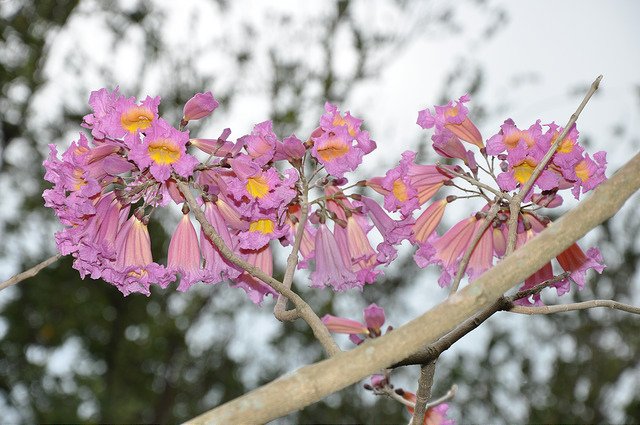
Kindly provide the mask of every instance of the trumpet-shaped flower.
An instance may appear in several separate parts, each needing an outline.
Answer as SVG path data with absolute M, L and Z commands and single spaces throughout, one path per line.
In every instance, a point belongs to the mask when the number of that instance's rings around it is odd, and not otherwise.
M 442 267 L 442 272 L 438 282 L 441 287 L 448 286 L 456 272 L 460 259 L 464 253 L 475 231 L 477 220 L 475 215 L 459 222 L 450 229 L 441 237 L 436 237 L 432 242 L 428 241 L 422 244 L 414 256 L 415 261 L 419 267 L 423 268 L 430 264 L 436 264 Z
M 219 250 L 207 236 L 201 227 L 200 240 L 200 246 L 204 262 L 203 267 L 205 271 L 204 282 L 212 284 L 218 283 L 225 278 L 234 279 L 240 275 L 241 271 L 228 260 L 221 255 Z M 227 224 L 219 210 L 217 205 L 211 202 L 205 202 L 205 216 L 208 222 L 212 225 L 227 247 L 234 250 L 234 246 Z
M 173 272 L 156 263 L 152 259 L 149 233 L 146 224 L 133 214 L 120 230 L 115 245 L 117 254 L 114 267 L 105 271 L 106 280 L 112 282 L 125 296 L 136 291 L 150 296 L 149 288 L 152 282 L 164 287 L 175 279 Z
M 509 152 L 515 149 L 527 150 L 534 149 L 539 144 L 544 145 L 542 138 L 542 128 L 539 120 L 527 130 L 519 130 L 512 119 L 507 119 L 501 126 L 499 133 L 491 137 L 487 142 L 486 152 L 490 155 L 497 155 L 505 151 Z
M 282 178 L 274 167 L 264 170 L 247 156 L 241 155 L 229 161 L 235 176 L 226 178 L 229 193 L 238 203 L 237 205 L 241 212 L 250 215 L 256 206 L 265 211 L 277 210 L 279 215 L 285 211 L 286 207 L 297 194 L 294 188 L 295 182 L 299 179 L 296 171 L 292 169 L 286 170 Z
M 362 161 L 364 151 L 353 144 L 353 138 L 348 131 L 346 126 L 335 127 L 332 131 L 326 131 L 317 137 L 312 137 L 314 144 L 311 153 L 325 168 L 328 173 L 339 178 L 343 177 L 346 172 L 355 170 Z
M 349 111 L 342 115 L 338 110 L 336 106 L 326 101 L 325 106 L 325 114 L 321 117 L 320 122 L 321 129 L 326 132 L 335 132 L 335 128 L 346 128 L 352 139 L 355 139 L 357 148 L 362 151 L 363 154 L 367 154 L 373 151 L 376 147 L 376 143 L 370 139 L 368 132 L 360 129 L 362 122 L 363 121 L 352 116 Z
M 188 213 L 184 214 L 171 238 L 168 250 L 168 257 L 167 261 L 169 269 L 180 274 L 180 283 L 177 289 L 183 292 L 187 290 L 195 283 L 202 280 L 204 276 L 203 270 L 200 266 L 201 260 L 200 250 L 197 235 Z
M 331 286 L 334 290 L 341 291 L 359 286 L 359 284 L 356 274 L 351 271 L 351 262 L 350 258 L 346 258 L 339 248 L 334 235 L 325 224 L 321 224 L 316 232 L 315 245 L 315 270 L 311 274 L 311 286 L 319 288 L 326 286 Z
M 129 159 L 134 161 L 140 169 L 144 169 L 148 167 L 151 174 L 157 181 L 164 182 L 170 177 L 172 170 L 183 177 L 190 177 L 193 173 L 194 167 L 198 164 L 198 160 L 194 157 L 186 153 L 186 143 L 189 141 L 188 132 L 181 132 L 174 128 L 164 120 L 158 119 L 149 128 L 143 142 L 133 146 L 130 154 Z
M 479 131 L 475 125 L 468 117 L 468 109 L 463 105 L 470 100 L 469 95 L 464 95 L 454 104 L 451 100 L 447 105 L 439 106 L 434 106 L 435 113 L 431 113 L 430 109 L 419 111 L 417 122 L 421 127 L 427 129 L 435 127 L 436 134 L 446 131 L 465 141 L 475 145 L 480 148 L 484 147 L 483 139 Z
M 412 184 L 409 172 L 415 158 L 415 152 L 410 151 L 406 151 L 402 154 L 402 158 L 398 166 L 388 171 L 382 181 L 381 186 L 387 192 L 384 199 L 384 205 L 387 210 L 391 212 L 400 210 L 404 217 L 411 215 L 414 210 L 419 208 L 418 197 L 418 191 Z
M 581 194 L 583 194 L 593 189 L 606 180 L 605 172 L 607 163 L 606 156 L 606 152 L 600 151 L 594 154 L 592 159 L 588 154 L 579 162 L 567 170 L 565 176 L 574 181 L 572 193 L 577 200 Z
M 276 151 L 276 146 L 278 142 L 277 138 L 273 130 L 273 125 L 271 121 L 265 121 L 254 126 L 252 133 L 241 138 L 239 140 L 244 146 L 247 152 L 257 165 L 263 166 L 272 160 Z
M 584 288 L 587 270 L 592 269 L 599 273 L 603 271 L 606 266 L 604 265 L 600 251 L 594 247 L 588 249 L 586 255 L 582 250 L 575 242 L 568 248 L 556 257 L 561 266 L 565 271 L 570 272 L 571 279 L 577 283 L 580 289 Z
M 322 321 L 330 332 L 348 334 L 351 341 L 357 345 L 361 344 L 364 341 L 360 335 L 366 338 L 374 338 L 382 335 L 382 327 L 385 321 L 385 316 L 384 309 L 373 303 L 364 309 L 364 323 L 358 322 L 350 319 L 333 316 L 328 314 L 322 317 Z
M 412 230 L 411 241 L 415 243 L 424 243 L 433 233 L 435 231 L 441 220 L 448 202 L 446 198 L 434 202 L 427 207 L 423 213 L 416 219 Z
M 270 294 L 275 297 L 277 293 L 273 288 L 252 276 L 245 271 L 234 281 L 233 287 L 238 287 L 244 290 L 247 294 L 252 302 L 256 304 L 261 304 L 265 295 Z M 271 249 L 269 245 L 266 245 L 258 250 L 240 251 L 248 263 L 258 268 L 267 274 L 272 276 L 273 270 L 273 258 Z

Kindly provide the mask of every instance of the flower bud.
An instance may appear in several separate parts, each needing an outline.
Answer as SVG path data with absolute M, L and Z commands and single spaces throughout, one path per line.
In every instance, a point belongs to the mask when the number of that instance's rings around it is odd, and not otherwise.
M 186 103 L 183 110 L 183 120 L 185 123 L 192 120 L 199 120 L 211 114 L 219 105 L 219 104 L 214 98 L 211 92 L 204 93 L 197 93 L 188 101 Z

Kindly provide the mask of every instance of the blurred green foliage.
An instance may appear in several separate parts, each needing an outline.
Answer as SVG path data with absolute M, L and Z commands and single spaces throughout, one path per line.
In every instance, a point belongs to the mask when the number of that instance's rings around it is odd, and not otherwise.
M 202 287 L 185 294 L 155 288 L 150 297 L 136 296 L 123 297 L 115 288 L 100 281 L 80 280 L 68 257 L 33 278 L 2 294 L 0 305 L 0 417 L 25 423 L 106 422 L 174 423 L 185 420 L 289 371 L 292 365 L 318 361 L 323 355 L 304 322 L 277 324 L 278 329 L 265 341 L 244 325 L 241 316 L 274 322 L 268 313 L 248 303 L 241 292 L 224 287 Z M 505 315 L 498 315 L 485 324 L 493 330 L 487 351 L 481 355 L 445 354 L 439 363 L 435 395 L 446 390 L 454 382 L 464 389 L 453 404 L 462 422 L 565 422 L 606 422 L 612 389 L 621 375 L 635 368 L 640 347 L 638 319 L 614 311 L 602 314 L 582 313 L 534 319 L 543 326 L 530 328 L 530 348 L 558 345 L 557 334 L 571 339 L 575 356 L 560 355 L 553 348 L 547 367 L 552 371 L 543 380 L 532 366 L 537 350 L 523 349 L 499 323 Z M 46 142 L 63 138 L 70 128 L 75 132 L 86 107 L 63 110 L 63 119 L 42 129 L 31 125 L 29 113 L 46 79 L 42 70 L 50 52 L 52 35 L 61 30 L 81 7 L 100 9 L 118 41 L 126 27 L 142 28 L 146 61 L 168 54 L 159 33 L 164 16 L 156 11 L 152 1 L 140 1 L 125 9 L 118 1 L 98 2 L 24 0 L 2 4 L 0 23 L 0 178 L 17 189 L 20 213 L 0 221 L 0 235 L 4 241 L 19 241 L 24 236 L 50 238 L 55 228 L 52 215 L 42 207 L 41 193 L 45 186 L 40 165 Z M 319 112 L 325 99 L 342 101 L 358 82 L 375 76 L 383 67 L 378 52 L 398 49 L 403 40 L 369 31 L 354 19 L 352 1 L 333 1 L 333 12 L 320 23 L 321 35 L 310 41 L 320 44 L 324 57 L 321 69 L 291 58 L 276 48 L 269 52 L 271 115 L 278 135 L 287 135 L 300 127 L 302 110 L 312 104 Z M 376 399 L 355 385 L 276 423 L 406 423 L 404 408 L 389 399 Z M 620 283 L 634 279 L 639 255 L 634 243 L 640 223 L 628 216 L 626 242 L 615 241 L 611 223 L 606 224 L 601 241 L 608 251 L 625 259 L 606 270 L 605 277 L 577 297 L 601 296 L 622 299 L 631 296 Z M 165 110 L 178 109 L 192 93 L 211 85 L 216 76 L 198 74 L 188 57 L 175 55 L 167 62 L 177 76 L 162 93 Z M 419 275 L 410 256 L 401 260 L 400 273 L 391 273 L 381 282 L 362 293 L 366 302 L 381 302 L 388 310 L 403 309 L 403 295 Z M 332 49 L 338 29 L 347 27 L 354 41 L 356 70 L 348 77 L 336 72 Z M 0 259 L 19 257 L 23 267 L 48 254 L 43 246 L 36 254 L 25 242 L 0 244 Z M 450 72 L 449 82 L 465 80 L 466 90 L 474 92 L 483 85 L 482 69 L 460 66 Z M 443 7 L 415 25 L 454 27 L 454 8 Z M 167 231 L 157 223 L 150 228 L 155 258 L 162 260 L 168 242 Z M 232 65 L 239 76 L 251 68 L 252 50 L 241 46 Z M 640 417 L 640 390 L 636 384 L 635 394 L 624 408 L 628 422 Z M 332 294 L 314 297 L 314 307 L 321 313 L 334 311 Z M 269 346 L 250 344 L 241 355 L 233 345 L 241 336 Z M 78 97 L 86 99 L 82 68 L 69 68 L 79 79 Z M 23 161 L 8 161 L 6 155 L 15 144 Z M 508 398 L 517 399 L 525 411 L 516 417 Z M 230 101 L 236 93 L 232 89 L 216 93 L 217 98 Z M 409 14 L 414 1 L 392 1 Z M 259 365 L 256 361 L 267 350 L 271 360 Z M 514 369 L 519 371 L 517 382 L 504 376 Z M 314 83 L 321 89 L 310 95 L 304 88 Z M 610 343 L 612 332 L 625 348 Z M 219 7 L 223 14 L 228 5 L 222 0 Z M 299 285 L 303 296 L 313 292 Z M 285 17 L 277 24 L 287 26 Z

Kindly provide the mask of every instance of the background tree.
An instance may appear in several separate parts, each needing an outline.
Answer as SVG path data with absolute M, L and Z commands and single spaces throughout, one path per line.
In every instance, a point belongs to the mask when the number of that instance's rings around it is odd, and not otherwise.
M 266 30 L 250 16 L 238 18 L 238 7 L 226 2 L 208 2 L 201 16 L 192 9 L 179 25 L 170 10 L 148 0 L 125 6 L 117 2 L 28 2 L 0 4 L 2 36 L 1 74 L 2 168 L 0 183 L 8 213 L 0 214 L 0 264 L 17 269 L 36 262 L 53 248 L 33 241 L 50 241 L 56 227 L 49 212 L 42 208 L 43 181 L 40 166 L 47 143 L 76 137 L 78 120 L 86 113 L 86 94 L 97 87 L 118 85 L 129 94 L 158 93 L 163 97 L 163 112 L 177 111 L 194 92 L 214 87 L 221 104 L 215 124 L 191 130 L 219 134 L 218 126 L 230 119 L 249 125 L 270 115 L 279 136 L 309 133 L 326 99 L 344 103 L 361 86 L 375 81 L 414 36 L 456 34 L 465 23 L 461 10 L 471 6 L 482 12 L 487 23 L 476 31 L 490 37 L 506 16 L 493 6 L 470 2 L 454 8 L 437 3 L 381 2 L 404 25 L 379 28 L 367 20 L 363 2 L 339 1 L 318 9 L 318 15 L 304 20 L 276 9 L 263 17 L 275 30 Z M 151 297 L 122 297 L 113 287 L 97 282 L 79 280 L 68 259 L 0 297 L 4 330 L 0 345 L 0 409 L 13 419 L 29 422 L 82 420 L 108 422 L 177 422 L 271 380 L 293 367 L 318 360 L 321 354 L 304 323 L 279 324 L 272 318 L 270 304 L 256 310 L 239 291 L 221 287 L 201 287 L 184 294 L 154 289 Z M 617 373 L 595 373 L 588 379 L 588 396 L 570 412 L 563 411 L 564 403 L 552 404 L 562 394 L 573 401 L 576 395 L 560 385 L 582 379 L 581 373 L 594 359 L 549 356 L 564 378 L 555 382 L 539 375 L 526 357 L 500 355 L 519 347 L 497 318 L 488 351 L 479 357 L 453 353 L 454 359 L 441 362 L 437 390 L 456 382 L 461 387 L 459 415 L 468 414 L 473 418 L 553 421 L 564 416 L 592 421 L 611 417 L 605 402 L 609 389 L 598 381 L 614 382 L 630 370 L 639 343 L 625 336 L 634 334 L 631 329 L 619 328 L 630 348 L 626 355 L 611 349 L 600 354 L 604 366 L 616 359 Z M 408 254 L 400 266 L 364 292 L 364 301 L 353 295 L 336 297 L 308 289 L 303 281 L 296 285 L 304 296 L 311 296 L 319 312 L 357 310 L 365 302 L 384 300 L 387 310 L 400 312 L 395 320 L 404 321 L 406 294 L 430 283 L 431 275 L 417 270 Z M 308 422 L 398 422 L 406 419 L 398 404 L 351 388 L 284 420 Z M 480 90 L 484 81 L 481 67 L 474 60 L 459 62 L 451 72 L 441 98 Z M 81 38 L 78 21 L 94 22 L 106 35 L 96 51 L 60 49 L 70 35 Z M 565 335 L 574 328 L 578 347 L 593 347 L 593 313 L 583 313 L 570 328 L 560 317 L 544 318 Z M 165 226 L 151 228 L 156 259 L 162 256 L 175 220 L 167 214 Z M 226 23 L 225 31 L 212 37 L 206 48 L 200 37 L 211 9 Z M 620 326 L 637 327 L 639 321 L 611 312 L 598 327 L 603 334 L 615 329 L 608 316 L 614 317 Z M 187 37 L 167 37 L 167 28 L 182 28 L 188 21 L 194 43 Z M 607 277 L 633 276 L 636 261 L 627 261 L 618 275 L 611 265 Z M 631 239 L 626 245 L 609 248 L 632 260 L 637 255 Z M 503 377 L 522 366 L 525 383 L 516 386 Z M 518 396 L 523 409 L 513 412 L 511 396 L 536 393 L 540 401 Z M 271 346 L 259 360 L 243 344 Z M 64 75 L 47 75 L 47 65 L 64 61 Z M 261 107 L 246 100 L 255 90 L 269 100 Z M 627 400 L 628 419 L 637 414 L 638 399 Z M 551 334 L 530 337 L 537 344 L 552 344 Z M 411 382 L 417 374 L 400 372 L 400 382 Z M 261 323 L 261 333 L 250 333 L 248 323 Z M 56 97 L 71 79 L 72 92 Z

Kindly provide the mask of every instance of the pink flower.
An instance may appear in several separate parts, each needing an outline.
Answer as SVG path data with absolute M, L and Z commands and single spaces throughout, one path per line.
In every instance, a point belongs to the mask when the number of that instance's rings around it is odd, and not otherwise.
M 140 133 L 145 132 L 154 123 L 158 120 L 158 108 L 160 101 L 160 97 L 151 98 L 149 96 L 138 105 L 134 97 L 126 98 L 122 95 L 115 103 L 115 109 L 114 113 L 110 114 L 103 128 L 106 135 L 111 138 L 116 139 L 124 138 L 125 143 L 131 148 L 139 142 Z
M 565 168 L 570 167 L 581 161 L 583 157 L 584 149 L 578 142 L 579 133 L 576 126 L 574 125 L 559 145 L 553 157 L 552 162 L 560 168 Z M 544 135 L 541 150 L 546 152 L 556 140 L 557 138 L 564 129 L 553 123 L 546 125 L 550 128 L 548 130 Z
M 346 126 L 340 126 L 329 132 L 325 131 L 320 136 L 311 138 L 314 143 L 311 153 L 325 168 L 328 174 L 332 175 L 339 178 L 343 177 L 346 172 L 354 171 L 362 161 L 364 151 L 353 144 L 353 138 L 348 131 Z
M 580 289 L 584 288 L 587 270 L 592 269 L 601 274 L 605 267 L 600 251 L 594 247 L 588 249 L 586 255 L 578 245 L 575 243 L 556 257 L 558 261 L 564 270 L 571 273 L 570 278 L 577 283 Z
M 402 158 L 398 166 L 388 171 L 382 181 L 381 186 L 387 192 L 384 199 L 384 205 L 387 210 L 391 212 L 400 210 L 404 217 L 411 215 L 414 210 L 419 208 L 418 197 L 418 192 L 411 182 L 409 171 L 415 159 L 415 152 L 410 151 L 406 151 L 402 154 Z
M 512 119 L 507 119 L 501 127 L 500 132 L 490 138 L 487 142 L 486 152 L 490 155 L 497 155 L 505 151 L 511 151 L 517 148 L 529 150 L 535 148 L 537 144 L 541 144 L 542 128 L 539 120 L 527 130 L 519 130 Z
M 447 286 L 451 283 L 451 279 L 455 276 L 460 259 L 464 253 L 475 231 L 477 220 L 475 215 L 459 222 L 450 229 L 441 237 L 437 237 L 420 245 L 420 247 L 414 256 L 415 261 L 419 267 L 423 268 L 430 264 L 436 264 L 442 267 L 442 273 L 438 281 L 439 285 L 443 287 Z
M 111 92 L 105 88 L 91 92 L 89 99 L 89 105 L 93 108 L 93 113 L 84 116 L 82 126 L 90 129 L 94 138 L 103 139 L 110 133 L 109 119 L 115 114 L 115 107 L 117 100 L 124 97 L 119 92 L 118 88 Z
M 579 162 L 574 166 L 566 171 L 565 177 L 575 182 L 571 193 L 579 200 L 580 193 L 585 193 L 595 188 L 606 179 L 605 173 L 607 161 L 606 158 L 606 152 L 600 151 L 594 154 L 593 159 L 588 154 Z
M 214 98 L 213 94 L 209 90 L 208 92 L 195 94 L 192 98 L 187 101 L 183 109 L 183 116 L 182 121 L 187 122 L 193 120 L 198 120 L 208 116 L 220 105 Z
M 352 139 L 355 139 L 357 148 L 362 151 L 363 154 L 367 154 L 373 151 L 376 147 L 376 143 L 369 138 L 368 132 L 360 129 L 362 122 L 363 121 L 350 115 L 350 112 L 346 112 L 344 116 L 339 112 L 336 106 L 326 101 L 325 106 L 325 114 L 321 117 L 320 122 L 321 129 L 325 132 L 335 132 L 335 129 L 340 127 L 345 128 Z
M 270 294 L 275 297 L 277 293 L 273 288 L 245 272 L 243 272 L 238 278 L 234 279 L 233 287 L 238 287 L 244 290 L 247 294 L 252 302 L 256 304 L 261 304 L 265 295 Z M 252 265 L 257 267 L 268 275 L 272 275 L 273 271 L 273 260 L 271 248 L 267 245 L 258 250 L 244 251 L 241 252 L 247 262 Z
M 245 202 L 238 205 L 239 210 L 246 212 L 252 210 L 255 204 L 264 211 L 277 210 L 281 214 L 296 195 L 294 187 L 295 183 L 298 179 L 298 173 L 292 169 L 285 170 L 283 180 L 275 167 L 264 170 L 246 155 L 241 155 L 228 161 L 236 176 L 225 179 L 228 185 L 228 192 L 235 200 Z
M 433 149 L 440 155 L 446 158 L 460 159 L 471 168 L 477 168 L 474 165 L 475 160 L 472 152 L 465 149 L 459 138 L 449 131 L 445 129 L 442 132 L 434 134 L 432 137 L 433 145 Z
M 188 132 L 180 132 L 174 128 L 162 119 L 158 119 L 149 128 L 143 142 L 133 146 L 129 155 L 129 159 L 134 161 L 138 167 L 142 170 L 148 167 L 150 172 L 157 181 L 164 182 L 170 177 L 172 170 L 183 177 L 188 177 L 192 175 L 195 167 L 199 161 L 194 157 L 186 153 L 186 143 L 189 141 Z
M 330 286 L 337 291 L 343 291 L 359 285 L 356 275 L 351 270 L 351 262 L 350 258 L 346 258 L 339 248 L 333 233 L 329 230 L 325 224 L 321 224 L 317 231 L 315 241 L 315 271 L 311 273 L 311 286 L 319 288 L 326 286 Z
M 497 180 L 499 185 L 502 190 L 509 191 L 513 190 L 525 184 L 531 177 L 534 170 L 538 166 L 539 159 L 531 156 L 526 156 L 520 160 L 510 159 L 508 171 L 502 173 L 497 176 Z M 534 185 L 543 190 L 550 190 L 558 188 L 559 179 L 556 173 L 544 168 L 537 178 Z M 531 196 L 531 191 L 527 199 L 528 201 Z
M 149 288 L 151 283 L 157 283 L 164 287 L 176 278 L 173 273 L 152 260 L 150 239 L 146 224 L 133 215 L 121 228 L 115 243 L 117 256 L 113 268 L 105 270 L 105 279 L 115 284 L 125 296 L 136 291 L 150 296 Z
M 380 264 L 389 265 L 397 256 L 397 251 L 394 247 L 405 240 L 409 239 L 412 231 L 412 226 L 414 222 L 413 218 L 409 217 L 397 221 L 388 216 L 379 204 L 370 198 L 361 195 L 360 200 L 365 207 L 374 225 L 383 237 L 383 241 L 377 246 L 376 250 L 378 251 L 377 260 Z
M 467 117 L 468 109 L 463 105 L 471 99 L 468 95 L 464 95 L 454 104 L 451 100 L 447 105 L 439 106 L 434 106 L 435 113 L 432 114 L 428 108 L 419 112 L 417 122 L 422 128 L 427 129 L 435 127 L 436 135 L 447 131 L 461 139 L 483 149 L 484 145 L 481 134 L 473 122 Z
M 446 198 L 436 201 L 434 201 L 416 220 L 413 226 L 412 232 L 411 241 L 415 243 L 424 243 L 433 234 L 441 220 L 448 202 Z
M 343 257 L 350 258 L 351 270 L 356 273 L 358 280 L 361 285 L 374 282 L 376 278 L 381 272 L 374 269 L 378 266 L 377 256 L 368 239 L 366 234 L 371 226 L 367 224 L 366 229 L 362 227 L 356 218 L 356 214 L 350 214 L 346 219 L 346 225 L 344 228 L 338 224 L 334 228 L 334 233 L 338 246 L 342 253 Z
M 306 149 L 303 144 L 294 134 L 282 140 L 282 143 L 278 143 L 276 146 L 276 152 L 274 157 L 274 161 L 283 160 L 287 160 L 292 163 L 300 160 L 305 155 Z
M 247 135 L 240 138 L 239 142 L 243 144 L 247 152 L 257 165 L 263 166 L 273 159 L 278 141 L 273 129 L 273 125 L 271 121 L 265 121 L 254 126 L 254 128 L 251 135 Z
M 290 231 L 286 223 L 279 224 L 275 214 L 268 214 L 256 213 L 250 222 L 248 230 L 240 232 L 238 236 L 238 246 L 243 249 L 256 250 L 261 248 L 266 245 L 272 240 L 282 238 L 289 235 Z
M 207 283 L 215 284 L 226 278 L 235 279 L 240 275 L 241 271 L 234 265 L 221 255 L 219 249 L 208 239 L 201 227 L 200 240 L 200 246 L 204 262 L 203 266 L 206 272 L 203 280 Z M 214 228 L 223 240 L 227 247 L 234 250 L 234 246 L 226 223 L 216 204 L 209 202 L 205 202 L 205 216 L 207 220 Z
M 202 280 L 204 275 L 200 266 L 201 258 L 197 235 L 188 213 L 184 214 L 171 238 L 168 250 L 168 268 L 180 274 L 180 283 L 177 289 L 183 292 L 187 290 L 195 283 Z
M 419 204 L 422 205 L 434 196 L 433 195 L 443 186 L 444 182 L 450 180 L 452 176 L 445 174 L 447 167 L 440 167 L 433 165 L 422 165 L 412 164 L 409 169 L 409 175 L 411 184 L 417 191 L 417 195 Z
M 385 321 L 385 316 L 384 309 L 373 303 L 364 309 L 364 324 L 353 320 L 334 316 L 328 314 L 323 317 L 322 321 L 331 333 L 342 333 L 349 334 L 351 341 L 358 345 L 365 341 L 359 335 L 364 335 L 365 338 L 374 338 L 382 335 L 382 327 Z
M 236 156 L 244 146 L 241 142 L 234 143 L 227 140 L 232 131 L 228 128 L 225 128 L 221 134 L 217 139 L 204 139 L 200 138 L 190 139 L 190 144 L 195 147 L 212 156 L 223 157 L 227 156 L 232 157 Z
M 493 233 L 491 230 L 491 224 L 489 227 L 485 229 L 477 244 L 473 250 L 466 270 L 468 276 L 470 281 L 474 280 L 487 270 L 493 266 L 494 249 L 493 242 Z M 475 236 L 475 233 L 479 231 L 481 227 L 486 224 L 486 219 L 482 218 L 477 222 L 473 237 Z

